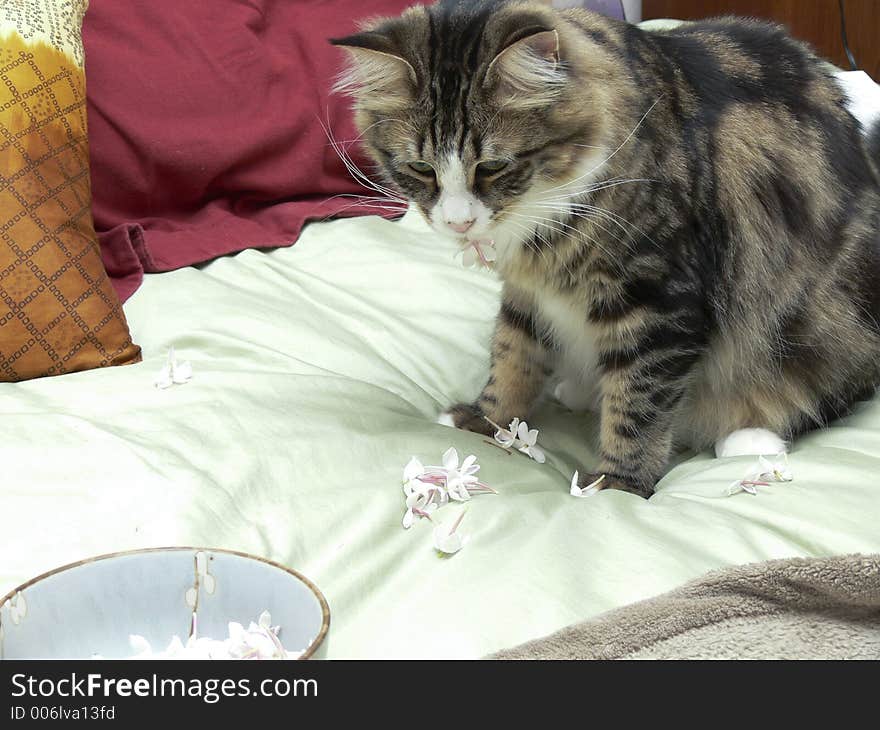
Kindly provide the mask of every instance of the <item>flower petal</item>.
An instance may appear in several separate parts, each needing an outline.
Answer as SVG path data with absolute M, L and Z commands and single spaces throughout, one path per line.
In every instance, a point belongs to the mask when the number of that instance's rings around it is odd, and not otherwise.
M 479 470 L 479 466 L 475 464 L 477 457 L 472 454 L 465 458 L 460 468 L 460 472 L 470 473 L 474 473 Z M 473 468 L 473 471 L 470 470 Z
M 512 447 L 516 440 L 515 432 L 503 429 L 498 429 L 494 436 L 495 441 L 504 448 L 508 448 Z
M 173 380 L 170 365 L 165 365 L 159 372 L 155 378 L 154 383 L 157 388 L 164 389 L 171 387 Z
M 433 540 L 435 549 L 446 554 L 453 554 L 462 549 L 464 540 L 460 533 L 456 532 L 449 534 L 447 525 L 438 525 L 433 532 Z
M 173 382 L 177 384 L 182 384 L 188 382 L 192 377 L 192 367 L 188 360 L 180 363 L 174 363 L 171 368 L 171 374 Z
M 405 529 L 409 529 L 413 525 L 414 521 L 414 515 L 412 509 L 408 509 L 405 513 L 402 521 L 402 525 Z
M 450 470 L 458 468 L 459 458 L 457 451 L 454 447 L 450 447 L 443 455 L 442 462 L 445 469 Z
M 570 493 L 572 496 L 579 497 L 588 497 L 593 496 L 598 493 L 601 489 L 599 485 L 606 479 L 604 474 L 599 477 L 588 485 L 582 488 L 578 487 L 578 481 L 579 475 L 577 470 L 572 478 Z
M 541 464 L 545 463 L 546 457 L 542 449 L 536 446 L 531 446 L 528 453 L 530 457 L 538 463 Z
M 404 468 L 403 477 L 404 483 L 423 475 L 425 470 L 421 462 L 414 456 L 413 456 Z

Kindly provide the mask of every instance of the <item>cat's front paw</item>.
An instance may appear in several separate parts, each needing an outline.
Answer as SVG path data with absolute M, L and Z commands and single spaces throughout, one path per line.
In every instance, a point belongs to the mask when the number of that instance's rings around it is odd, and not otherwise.
M 578 486 L 582 489 L 593 486 L 601 490 L 608 489 L 613 489 L 627 492 L 635 494 L 643 498 L 647 499 L 653 494 L 654 490 L 653 485 L 638 484 L 630 481 L 620 476 L 607 473 L 584 473 L 579 475 L 578 480 Z
M 485 419 L 485 415 L 481 408 L 475 404 L 460 403 L 451 407 L 437 418 L 437 423 L 489 436 L 494 434 L 495 428 Z

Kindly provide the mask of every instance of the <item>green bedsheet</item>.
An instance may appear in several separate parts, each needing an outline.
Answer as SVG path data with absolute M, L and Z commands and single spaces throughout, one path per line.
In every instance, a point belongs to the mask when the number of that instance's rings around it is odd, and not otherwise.
M 271 252 L 248 251 L 200 267 L 149 277 L 125 309 L 146 358 L 142 364 L 1 386 L 0 595 L 38 573 L 87 556 L 144 546 L 199 545 L 237 549 L 265 556 L 301 570 L 322 588 L 331 606 L 332 622 L 325 657 L 477 657 L 550 632 L 599 612 L 660 593 L 715 567 L 767 559 L 880 550 L 880 401 L 862 405 L 853 416 L 795 442 L 790 462 L 796 481 L 763 489 L 759 495 L 723 496 L 729 482 L 742 477 L 753 459 L 716 460 L 706 453 L 684 460 L 667 475 L 650 501 L 615 491 L 580 500 L 568 495 L 571 472 L 594 461 L 595 417 L 572 415 L 550 400 L 531 419 L 549 456 L 544 466 L 484 443 L 483 437 L 434 425 L 435 414 L 451 402 L 474 397 L 486 377 L 489 339 L 500 287 L 493 274 L 461 268 L 450 244 L 436 239 L 416 216 L 397 223 L 371 218 L 312 224 L 295 247 Z M 447 559 L 434 552 L 428 522 L 402 530 L 401 468 L 412 455 L 435 464 L 448 445 L 479 456 L 482 477 L 501 494 L 473 498 L 461 528 L 470 538 L 462 552 Z M 165 390 L 154 389 L 153 380 L 172 344 L 195 368 L 192 382 Z M 456 516 L 456 505 L 440 511 L 442 520 Z

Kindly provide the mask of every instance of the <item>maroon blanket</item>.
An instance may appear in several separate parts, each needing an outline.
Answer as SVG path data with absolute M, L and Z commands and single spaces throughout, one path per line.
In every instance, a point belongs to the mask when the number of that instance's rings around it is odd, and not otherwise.
M 123 300 L 137 288 L 144 272 L 166 271 L 251 247 L 289 245 L 296 240 L 305 222 L 332 216 L 380 211 L 352 204 L 352 199 L 332 197 L 342 193 L 371 194 L 352 180 L 329 143 L 322 122 L 341 141 L 355 138 L 347 98 L 330 95 L 330 89 L 344 59 L 343 52 L 327 43 L 327 38 L 349 34 L 364 17 L 398 14 L 411 0 L 124 0 L 92 0 L 84 23 L 94 219 L 105 263 Z M 360 168 L 367 168 L 351 147 Z

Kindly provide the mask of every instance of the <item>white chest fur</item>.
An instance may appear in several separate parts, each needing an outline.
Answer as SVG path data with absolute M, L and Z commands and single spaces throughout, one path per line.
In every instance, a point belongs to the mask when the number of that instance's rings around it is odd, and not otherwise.
M 595 329 L 588 320 L 586 306 L 578 298 L 566 296 L 554 291 L 535 292 L 539 318 L 560 348 L 562 359 L 561 365 L 568 374 L 578 376 L 583 380 L 592 380 L 592 374 L 596 371 L 598 353 Z

